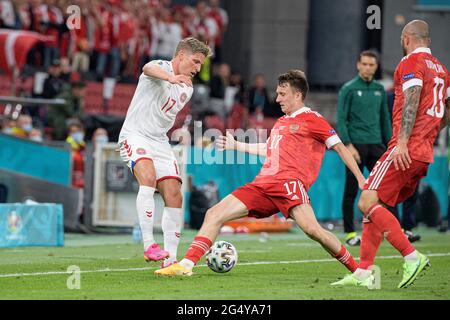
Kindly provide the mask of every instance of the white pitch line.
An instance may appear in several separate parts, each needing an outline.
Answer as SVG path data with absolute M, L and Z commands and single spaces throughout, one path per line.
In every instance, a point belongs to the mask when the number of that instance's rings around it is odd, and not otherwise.
M 241 266 L 261 265 L 282 264 L 291 264 L 312 263 L 331 262 L 335 262 L 337 259 L 316 259 L 314 260 L 307 260 L 285 261 L 272 261 L 250 262 L 242 262 L 237 265 Z M 5 274 L 0 274 L 0 278 L 8 278 L 19 277 L 36 276 L 59 275 L 72 275 L 74 272 L 60 271 L 52 271 L 48 272 L 27 273 Z M 118 272 L 143 271 L 156 270 L 156 267 L 147 267 L 145 268 L 138 268 L 116 269 L 110 269 L 108 268 L 96 270 L 80 270 L 80 273 L 95 273 Z M 450 256 L 450 253 L 437 253 L 433 254 L 427 254 L 427 257 L 443 257 Z M 376 257 L 376 259 L 399 259 L 403 257 L 397 255 L 395 256 L 384 256 Z M 203 265 L 199 265 L 196 267 L 207 267 L 204 263 Z M 359 260 L 359 257 L 354 259 Z

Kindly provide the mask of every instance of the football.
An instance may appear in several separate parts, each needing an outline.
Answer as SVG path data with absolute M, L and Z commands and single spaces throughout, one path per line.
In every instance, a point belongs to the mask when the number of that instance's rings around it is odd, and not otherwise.
M 236 265 L 238 258 L 237 250 L 231 243 L 224 241 L 216 241 L 213 245 L 208 252 L 206 256 L 206 262 L 209 268 L 215 272 L 220 273 L 225 273 L 229 271 Z

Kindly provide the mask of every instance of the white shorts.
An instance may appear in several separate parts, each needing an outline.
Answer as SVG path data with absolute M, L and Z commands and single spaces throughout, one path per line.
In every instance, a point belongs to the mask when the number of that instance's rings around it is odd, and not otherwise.
M 122 159 L 132 171 L 138 162 L 146 159 L 148 160 L 152 160 L 156 171 L 156 180 L 159 182 L 168 179 L 176 179 L 182 182 L 177 161 L 170 145 L 168 142 L 161 142 L 137 136 L 131 136 L 119 143 L 120 155 Z

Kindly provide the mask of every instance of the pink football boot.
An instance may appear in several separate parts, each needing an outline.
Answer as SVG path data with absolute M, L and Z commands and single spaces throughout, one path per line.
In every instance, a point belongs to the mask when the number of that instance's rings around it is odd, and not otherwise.
M 169 252 L 166 251 L 162 249 L 159 245 L 155 243 L 156 244 L 151 245 L 144 253 L 144 258 L 147 262 L 152 261 L 159 261 L 165 259 L 169 256 Z

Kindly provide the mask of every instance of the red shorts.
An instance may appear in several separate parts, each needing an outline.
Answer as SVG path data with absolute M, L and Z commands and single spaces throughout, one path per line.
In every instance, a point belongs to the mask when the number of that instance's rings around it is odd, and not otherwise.
M 396 170 L 392 159 L 389 159 L 389 157 L 395 149 L 386 151 L 373 168 L 367 181 L 364 187 L 364 190 L 376 190 L 378 194 L 378 198 L 384 203 L 390 206 L 394 206 L 404 201 L 414 194 L 416 188 L 419 181 L 426 176 L 429 164 L 424 162 L 418 161 L 413 159 L 409 169 L 402 171 L 401 169 Z
M 306 190 L 302 183 L 298 180 L 294 180 L 290 181 L 276 181 L 272 183 L 261 184 L 249 183 L 235 190 L 232 194 L 234 196 L 244 203 L 249 211 L 249 217 L 261 218 L 265 218 L 277 213 L 280 212 L 287 218 L 289 217 L 289 210 L 296 205 L 310 203 L 310 200 Z

